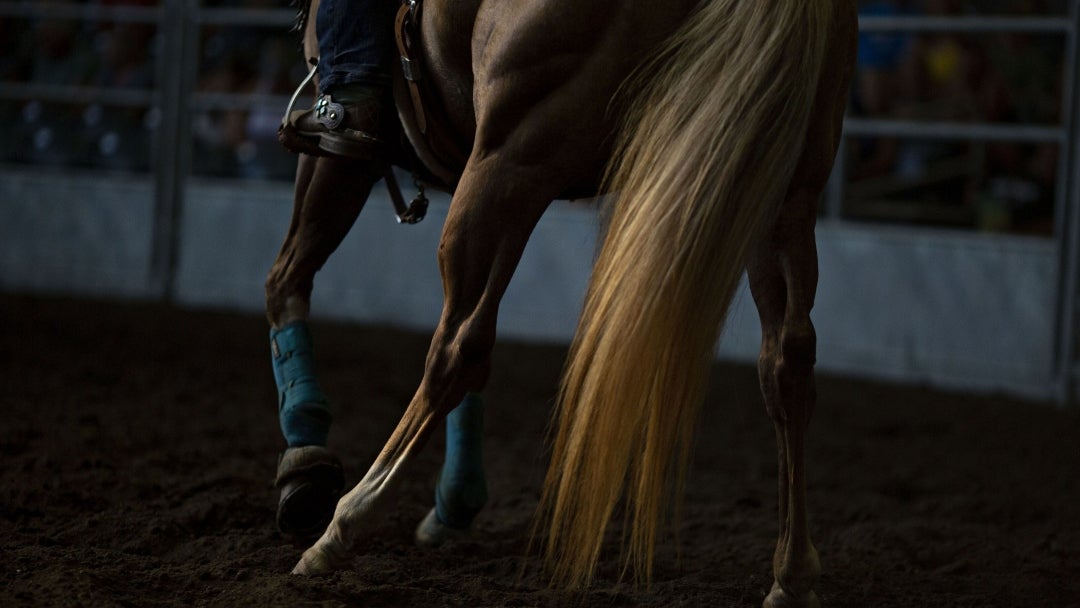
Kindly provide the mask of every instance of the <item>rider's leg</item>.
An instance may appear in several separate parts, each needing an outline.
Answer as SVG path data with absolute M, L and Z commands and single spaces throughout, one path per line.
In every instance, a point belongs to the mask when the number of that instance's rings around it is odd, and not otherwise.
M 311 109 L 291 112 L 282 130 L 281 141 L 289 149 L 315 154 L 369 159 L 378 155 L 386 133 L 391 129 L 393 119 L 389 97 L 391 79 L 390 68 L 395 53 L 392 26 L 397 3 L 392 0 L 322 0 L 316 9 L 315 20 L 319 59 L 317 70 L 321 95 Z
M 360 87 L 377 88 L 387 88 L 391 84 L 390 66 L 394 56 L 395 44 L 391 25 L 398 3 L 392 0 L 322 0 L 317 11 L 316 22 L 320 59 L 318 71 L 321 89 L 327 93 L 343 95 Z

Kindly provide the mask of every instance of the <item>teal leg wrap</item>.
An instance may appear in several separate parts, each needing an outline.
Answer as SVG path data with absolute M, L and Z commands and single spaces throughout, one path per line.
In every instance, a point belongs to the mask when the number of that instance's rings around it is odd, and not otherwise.
M 466 529 L 487 501 L 487 487 L 482 458 L 483 402 L 479 394 L 469 393 L 458 407 L 451 411 L 446 420 L 447 440 L 445 460 L 435 491 L 436 514 L 440 522 L 451 528 Z
M 279 393 L 279 418 L 281 429 L 289 447 L 295 447 L 312 445 L 325 446 L 332 418 L 329 405 L 316 380 L 311 338 L 306 323 L 299 321 L 287 325 L 279 330 L 271 329 L 270 336 L 274 376 Z

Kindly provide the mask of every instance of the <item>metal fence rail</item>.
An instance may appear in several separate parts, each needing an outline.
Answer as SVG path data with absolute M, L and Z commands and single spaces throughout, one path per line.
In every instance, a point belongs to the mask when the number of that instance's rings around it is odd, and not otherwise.
M 5 1 L 0 3 L 0 17 L 9 17 L 29 19 L 71 20 L 89 22 L 156 23 L 161 21 L 162 6 L 150 7 L 122 5 L 34 3 Z M 167 0 L 163 4 L 169 4 Z
M 1020 33 L 1043 34 L 1066 34 L 1072 31 L 1074 26 L 1073 21 L 1068 17 L 982 16 L 862 16 L 859 20 L 859 27 L 862 32 L 882 31 L 897 32 L 928 33 L 954 32 L 959 33 Z

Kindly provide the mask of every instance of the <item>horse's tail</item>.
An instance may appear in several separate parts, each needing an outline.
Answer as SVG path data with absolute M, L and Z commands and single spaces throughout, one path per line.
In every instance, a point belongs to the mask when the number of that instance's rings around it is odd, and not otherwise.
M 608 177 L 609 191 L 619 193 L 608 211 L 607 232 L 594 270 L 559 396 L 557 431 L 541 504 L 541 516 L 547 518 L 546 556 L 557 582 L 570 587 L 586 586 L 593 576 L 605 531 L 626 488 L 627 564 L 638 578 L 649 578 L 664 503 L 672 490 L 678 496 L 686 468 L 693 427 L 720 329 L 753 244 L 775 218 L 804 145 L 810 111 L 825 56 L 833 1 L 779 0 L 764 2 L 706 0 L 650 64 L 638 71 L 627 125 Z

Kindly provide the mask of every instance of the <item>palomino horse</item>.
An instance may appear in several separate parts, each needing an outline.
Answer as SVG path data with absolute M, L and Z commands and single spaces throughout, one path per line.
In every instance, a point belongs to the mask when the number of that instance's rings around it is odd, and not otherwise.
M 816 291 L 815 208 L 834 161 L 853 64 L 857 24 L 854 0 L 675 0 L 668 2 L 553 0 L 514 2 L 427 0 L 422 17 L 421 47 L 450 132 L 458 136 L 466 161 L 456 183 L 437 255 L 444 286 L 444 309 L 431 343 L 421 384 L 393 434 L 363 479 L 338 502 L 332 522 L 294 568 L 294 574 L 316 574 L 342 568 L 392 501 L 392 489 L 437 426 L 468 392 L 481 390 L 489 371 L 498 307 L 532 230 L 552 200 L 571 192 L 607 191 L 606 227 L 560 393 L 553 453 L 541 503 L 546 553 L 555 579 L 569 588 L 590 584 L 608 524 L 623 503 L 629 527 L 628 566 L 647 579 L 663 507 L 687 463 L 688 444 L 716 341 L 741 273 L 746 269 L 763 330 L 758 370 L 766 408 L 774 423 L 778 442 L 780 533 L 773 564 L 775 581 L 765 606 L 810 606 L 818 603 L 813 587 L 821 569 L 807 529 L 803 441 L 814 403 L 815 334 L 809 315 Z M 378 175 L 345 161 L 302 156 L 298 171 L 294 220 L 268 282 L 268 317 L 275 326 L 306 316 L 313 276 L 350 227 Z

